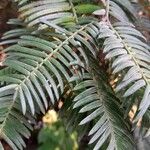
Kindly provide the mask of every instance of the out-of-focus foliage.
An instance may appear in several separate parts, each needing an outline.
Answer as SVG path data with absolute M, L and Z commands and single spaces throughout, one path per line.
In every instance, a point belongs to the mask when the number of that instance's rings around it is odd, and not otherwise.
M 148 14 L 150 17 L 150 1 L 148 0 L 139 0 L 139 1 L 144 7 L 144 9 Z
M 49 110 L 47 114 L 43 117 L 43 121 L 44 123 L 49 125 L 54 123 L 58 121 L 58 117 L 56 111 L 52 110 Z
M 67 133 L 65 128 L 63 124 L 60 120 L 57 120 L 57 116 L 55 111 L 51 110 L 43 117 L 44 125 L 44 126 L 39 133 L 38 139 L 39 145 L 39 146 L 38 150 L 77 150 L 78 146 L 77 141 L 77 136 L 76 132 L 74 132 L 71 134 Z

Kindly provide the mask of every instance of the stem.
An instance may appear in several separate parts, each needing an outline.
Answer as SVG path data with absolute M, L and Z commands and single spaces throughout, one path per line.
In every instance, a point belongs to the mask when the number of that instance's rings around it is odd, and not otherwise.
M 73 12 L 73 14 L 75 18 L 76 23 L 78 23 L 78 19 L 75 8 L 72 2 L 72 0 L 69 0 L 69 2 L 71 6 L 71 8 Z
M 122 43 L 127 51 L 129 55 L 131 55 L 132 58 L 134 62 L 139 69 L 139 71 L 141 74 L 146 83 L 149 84 L 147 77 L 144 75 L 144 73 L 141 69 L 139 64 L 135 57 L 131 54 L 133 54 L 132 49 L 132 47 L 128 46 L 128 44 L 124 42 L 120 35 L 118 33 L 113 27 L 111 24 L 109 25 L 112 30 L 114 31 L 117 36 L 122 42 Z
M 111 1 L 107 0 L 106 3 L 106 19 L 108 23 L 110 23 L 109 18 L 109 12 L 110 6 L 109 8 L 110 2 Z

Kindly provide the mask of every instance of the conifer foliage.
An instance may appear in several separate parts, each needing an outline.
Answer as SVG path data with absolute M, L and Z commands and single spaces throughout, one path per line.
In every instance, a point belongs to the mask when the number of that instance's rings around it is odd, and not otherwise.
M 0 63 L 1 67 L 0 72 L 0 140 L 4 140 L 14 150 L 23 150 L 26 146 L 24 138 L 29 138 L 33 129 L 32 126 L 36 120 L 36 117 L 41 113 L 45 114 L 48 109 L 56 106 L 61 99 L 65 99 L 59 113 L 67 128 L 71 130 L 73 128 L 79 129 L 86 125 L 90 138 L 89 143 L 94 150 L 104 149 L 109 150 L 133 150 L 136 146 L 133 139 L 132 132 L 139 121 L 143 136 L 149 136 L 150 126 L 149 121 L 150 117 L 149 113 L 150 109 L 150 48 L 145 37 L 141 31 L 137 30 L 135 22 L 137 23 L 137 13 L 129 0 L 102 0 L 98 1 L 78 0 L 14 0 L 18 8 L 18 18 L 11 19 L 7 22 L 14 28 L 4 34 L 0 43 L 3 49 L 0 53 L 5 56 Z M 132 121 L 129 114 L 134 105 L 137 109 Z M 101 52 L 105 58 L 104 64 L 99 55 Z M 110 82 L 111 78 L 116 81 L 114 87 Z M 4 149 L 0 141 L 0 149 Z

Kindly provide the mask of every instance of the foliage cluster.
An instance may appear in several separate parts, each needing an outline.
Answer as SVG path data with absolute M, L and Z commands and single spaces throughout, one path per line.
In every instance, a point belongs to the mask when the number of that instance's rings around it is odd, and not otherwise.
M 132 150 L 135 146 L 131 132 L 139 125 L 144 136 L 149 136 L 150 130 L 150 115 L 149 117 L 150 108 L 150 48 L 145 37 L 136 27 L 138 22 L 142 29 L 143 25 L 138 19 L 136 11 L 129 0 L 92 0 L 16 0 L 19 15 L 17 19 L 11 19 L 7 22 L 15 28 L 9 31 L 4 34 L 0 43 L 5 48 L 1 51 L 0 90 L 0 138 L 9 144 L 13 150 L 22 150 L 26 145 L 23 138 L 29 138 L 32 130 L 32 126 L 40 112 L 44 114 L 50 108 L 58 106 L 61 100 L 63 104 L 59 111 L 60 116 L 64 121 L 68 130 L 71 131 L 76 128 L 81 135 L 88 133 L 91 138 L 89 142 L 92 146 L 94 150 L 102 149 L 113 150 Z M 137 109 L 132 120 L 128 114 L 132 109 L 135 105 Z M 116 82 L 113 87 L 110 82 L 112 75 Z M 99 55 L 105 56 L 106 61 L 103 61 Z M 0 141 L 0 149 L 4 149 Z

